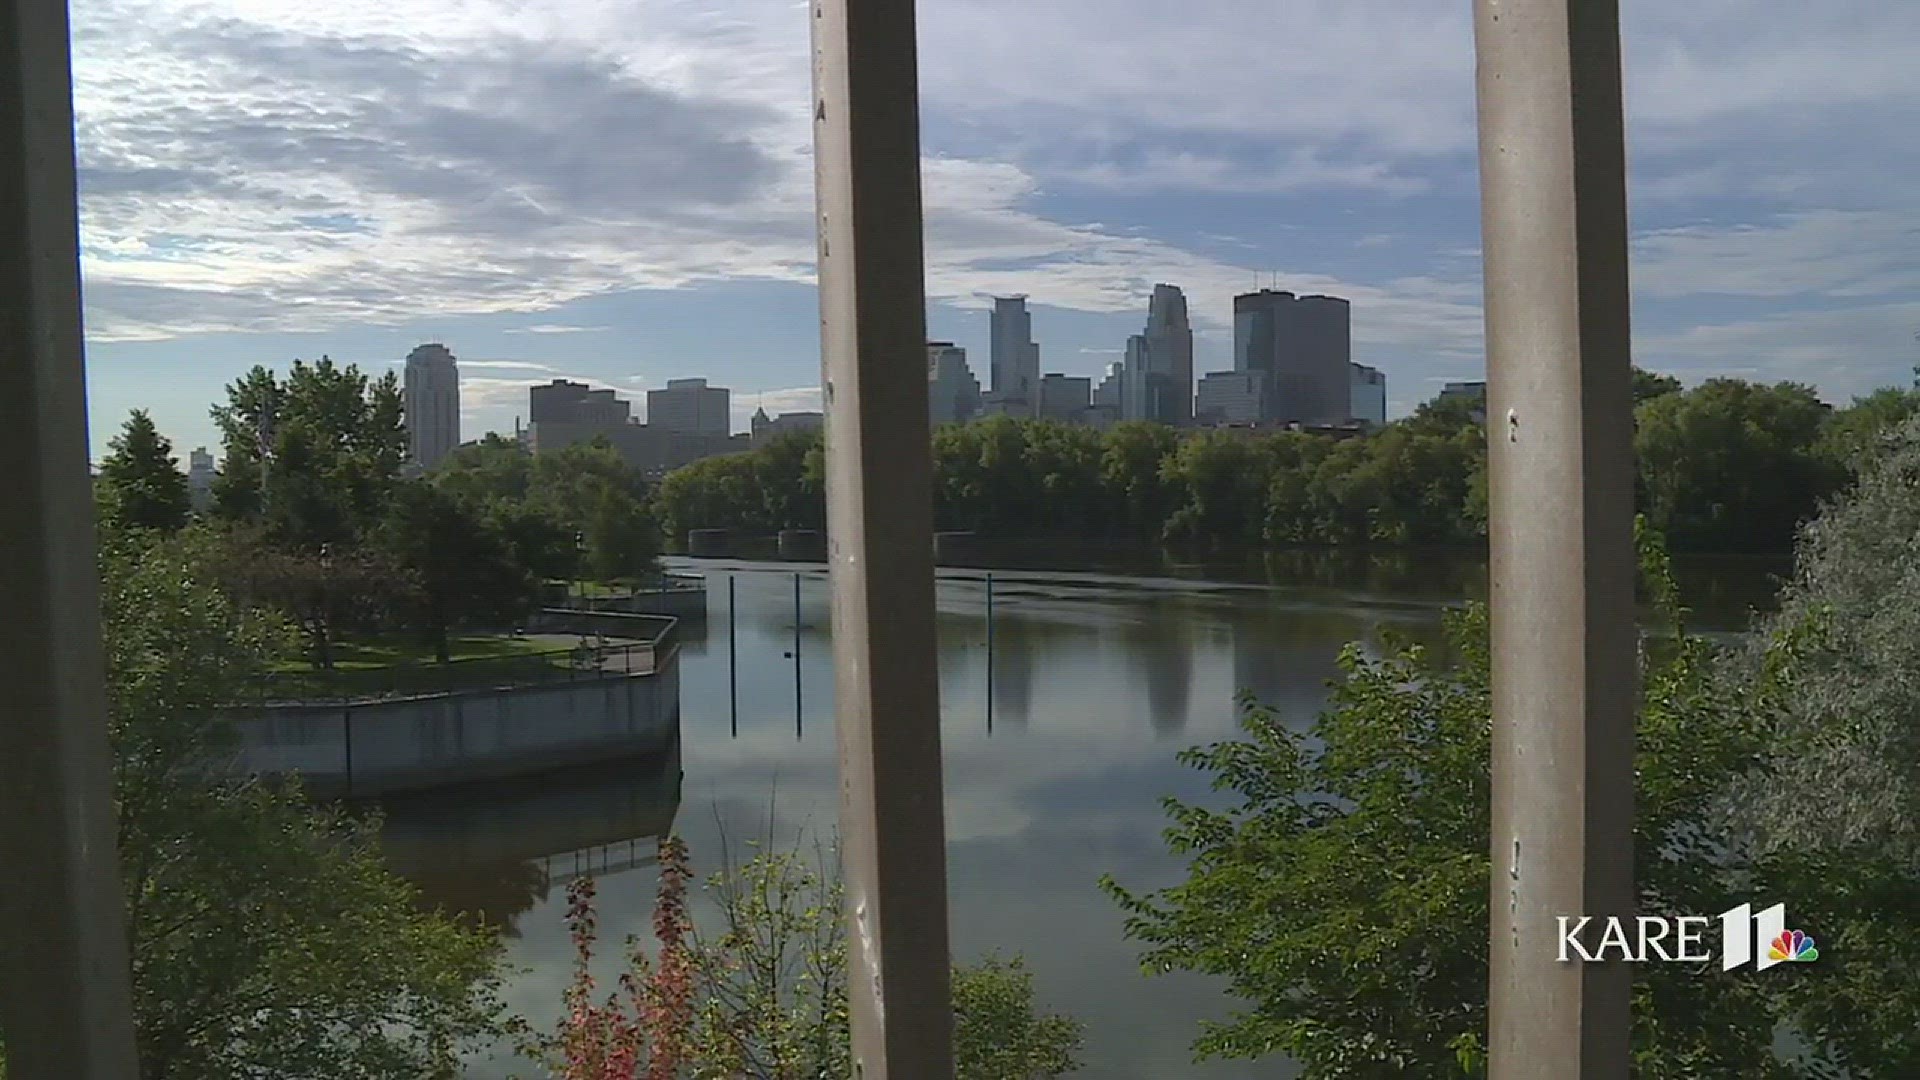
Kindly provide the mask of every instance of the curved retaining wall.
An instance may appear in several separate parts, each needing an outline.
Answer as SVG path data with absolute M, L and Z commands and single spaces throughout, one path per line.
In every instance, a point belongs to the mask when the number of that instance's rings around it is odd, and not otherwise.
M 576 683 L 476 691 L 344 704 L 292 704 L 271 706 L 233 720 L 241 741 L 234 767 L 248 773 L 270 776 L 298 773 L 309 791 L 318 797 L 382 795 L 596 762 L 615 755 L 667 749 L 679 726 L 679 676 L 676 650 L 667 647 L 651 674 L 618 674 Z

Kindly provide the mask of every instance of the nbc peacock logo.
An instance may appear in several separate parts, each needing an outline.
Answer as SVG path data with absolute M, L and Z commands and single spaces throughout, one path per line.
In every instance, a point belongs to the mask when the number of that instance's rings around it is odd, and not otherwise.
M 1782 932 L 1771 942 L 1768 951 L 1768 959 L 1775 962 L 1811 962 L 1818 959 L 1820 954 L 1814 938 L 1797 929 Z

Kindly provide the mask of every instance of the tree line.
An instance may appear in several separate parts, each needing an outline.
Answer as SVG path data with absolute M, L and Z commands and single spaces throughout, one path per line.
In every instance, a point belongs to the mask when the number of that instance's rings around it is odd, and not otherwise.
M 537 459 L 498 436 L 456 453 L 444 467 L 424 476 L 408 475 L 402 394 L 393 373 L 377 378 L 324 358 L 316 363 L 296 362 L 284 376 L 258 366 L 227 387 L 226 400 L 211 410 L 221 436 L 223 463 L 204 508 L 196 510 L 172 447 L 144 411 L 135 411 L 110 445 L 95 486 L 100 521 L 110 533 L 204 532 L 219 551 L 220 586 L 242 602 L 265 604 L 297 625 L 316 666 L 329 667 L 337 634 L 354 631 L 412 631 L 445 662 L 451 631 L 465 626 L 512 626 L 538 601 L 544 583 L 586 576 L 608 579 L 645 575 L 655 568 L 661 533 L 651 513 L 651 486 L 606 444 L 581 445 Z
M 1363 436 L 1340 439 L 1302 432 L 1180 431 L 1156 424 L 1128 421 L 1104 431 L 1054 422 L 998 418 L 937 428 L 932 440 L 937 527 L 1005 539 L 1119 538 L 1146 541 L 1199 541 L 1257 546 L 1320 545 L 1477 545 L 1485 542 L 1487 514 L 1486 442 L 1480 402 L 1448 398 L 1427 403 L 1410 416 Z M 1641 513 L 1681 552 L 1778 553 L 1790 548 L 1796 528 L 1853 479 L 1858 459 L 1892 424 L 1915 412 L 1920 392 L 1889 388 L 1834 410 L 1805 385 L 1716 379 L 1686 390 L 1672 377 L 1635 371 L 1636 500 Z M 698 461 L 667 476 L 656 494 L 656 514 L 672 536 L 698 528 L 723 528 L 747 535 L 823 527 L 825 482 L 820 435 L 795 433 L 753 451 Z

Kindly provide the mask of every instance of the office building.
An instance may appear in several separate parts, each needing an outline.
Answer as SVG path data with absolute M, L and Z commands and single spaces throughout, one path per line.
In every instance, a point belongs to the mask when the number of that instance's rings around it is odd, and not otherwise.
M 704 458 L 751 449 L 752 435 L 715 432 L 709 416 L 696 415 L 691 421 L 674 411 L 689 401 L 689 395 L 667 396 L 664 412 L 683 423 L 706 421 L 707 431 L 680 430 L 655 424 L 634 423 L 630 418 L 631 405 L 610 391 L 589 391 L 580 384 L 553 384 L 530 388 L 530 414 L 535 416 L 522 433 L 523 444 L 536 455 L 604 439 L 627 464 L 652 477 Z M 704 398 L 693 398 L 694 408 L 712 411 L 711 393 Z M 683 390 L 709 390 L 702 380 L 683 380 L 701 385 L 677 387 Z
M 789 434 L 824 432 L 824 412 L 792 412 L 770 417 L 763 408 L 757 408 L 750 422 L 750 437 L 753 447 L 763 446 L 767 441 Z
M 1150 420 L 1148 374 L 1152 366 L 1150 353 L 1151 345 L 1146 335 L 1138 334 L 1129 337 L 1120 372 L 1120 409 L 1122 420 Z
M 442 344 L 433 343 L 420 345 L 410 353 L 405 362 L 403 388 L 404 420 L 408 435 L 409 461 L 417 469 L 431 469 L 460 443 L 460 406 L 457 363 L 453 353 Z
M 1485 381 L 1457 381 L 1445 383 L 1439 395 L 1439 400 L 1471 400 L 1485 402 L 1487 385 Z
M 997 408 L 1008 415 L 1038 415 L 1039 347 L 1032 339 L 1031 316 L 1027 308 L 1025 296 L 994 297 L 990 320 L 990 391 Z
M 1259 424 L 1268 413 L 1266 375 L 1259 371 L 1210 372 L 1199 382 L 1195 408 L 1196 423 L 1209 426 Z
M 187 475 L 187 483 L 191 504 L 195 510 L 205 510 L 211 505 L 213 483 L 217 476 L 214 457 L 205 447 L 199 447 L 190 451 L 190 463 Z
M 1351 377 L 1350 388 L 1350 414 L 1353 419 L 1368 428 L 1378 428 L 1386 423 L 1386 377 L 1379 369 L 1353 362 L 1350 366 Z
M 936 425 L 968 421 L 981 414 L 984 402 L 980 386 L 968 362 L 965 349 L 948 342 L 928 342 L 927 347 L 927 369 L 930 423 Z
M 587 385 L 556 378 L 549 384 L 532 387 L 529 392 L 530 408 L 529 419 L 533 422 L 550 421 L 571 421 L 613 423 L 627 423 L 631 418 L 631 404 L 618 396 L 612 389 L 591 389 Z
M 730 406 L 730 391 L 724 388 L 709 387 L 705 378 L 670 379 L 664 389 L 648 391 L 646 425 L 672 433 L 725 438 L 731 431 Z
M 1041 418 L 1073 423 L 1087 422 L 1087 413 L 1091 403 L 1092 381 L 1090 377 L 1048 373 L 1040 381 L 1039 411 Z
M 1234 371 L 1262 371 L 1267 377 L 1267 420 L 1305 425 L 1341 425 L 1351 420 L 1351 315 L 1349 301 L 1331 296 L 1299 296 L 1287 291 L 1264 289 L 1234 297 Z
M 1147 366 L 1142 382 L 1146 399 L 1142 407 L 1143 418 L 1177 426 L 1191 422 L 1194 414 L 1193 336 L 1189 321 L 1186 298 L 1178 287 L 1168 284 L 1155 284 L 1150 300 L 1148 319 L 1144 333 Z

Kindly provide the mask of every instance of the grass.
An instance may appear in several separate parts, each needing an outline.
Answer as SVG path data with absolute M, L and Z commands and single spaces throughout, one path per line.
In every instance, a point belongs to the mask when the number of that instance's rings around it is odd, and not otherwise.
M 317 670 L 306 656 L 286 657 L 271 666 L 264 689 L 270 698 L 280 700 L 352 698 L 432 693 L 497 686 L 560 681 L 581 677 L 571 650 L 551 639 L 531 639 L 495 634 L 464 634 L 450 638 L 450 664 L 437 663 L 431 643 L 418 634 L 366 634 L 349 636 L 333 643 L 333 671 Z

